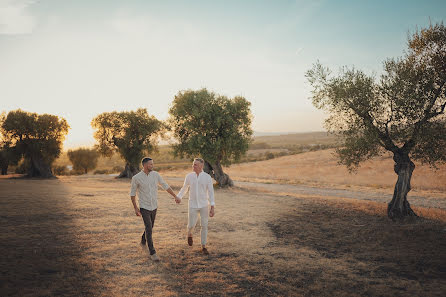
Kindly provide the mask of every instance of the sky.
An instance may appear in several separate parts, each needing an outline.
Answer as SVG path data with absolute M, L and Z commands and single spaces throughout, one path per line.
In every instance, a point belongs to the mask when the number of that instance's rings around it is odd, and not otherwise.
M 241 95 L 251 102 L 254 132 L 299 132 L 322 131 L 326 115 L 311 104 L 311 88 L 304 75 L 317 60 L 336 71 L 343 66 L 355 67 L 371 74 L 379 75 L 384 59 L 403 55 L 408 35 L 416 30 L 446 19 L 446 1 L 426 0 L 347 1 L 343 0 L 285 1 L 278 0 L 264 1 L 211 1 L 183 1 L 51 0 L 0 0 L 0 112 L 20 109 L 31 112 L 55 114 L 66 119 L 71 127 L 63 148 L 94 145 L 93 130 L 90 125 L 91 120 L 101 112 L 135 110 L 142 107 L 160 120 L 166 120 L 174 96 L 181 90 L 204 88 L 230 98 Z

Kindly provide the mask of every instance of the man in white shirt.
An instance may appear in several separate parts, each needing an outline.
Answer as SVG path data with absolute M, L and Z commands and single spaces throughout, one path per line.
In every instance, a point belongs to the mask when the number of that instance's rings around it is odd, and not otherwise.
M 193 163 L 193 172 L 186 175 L 184 184 L 177 196 L 178 196 L 181 200 L 189 187 L 189 200 L 188 223 L 188 229 L 187 233 L 189 246 L 193 246 L 192 232 L 198 220 L 198 215 L 200 215 L 201 223 L 201 246 L 202 244 L 201 252 L 207 256 L 209 253 L 206 247 L 208 224 L 208 216 L 213 217 L 215 213 L 215 207 L 213 183 L 211 176 L 203 171 L 204 163 L 204 159 L 196 158 Z M 208 205 L 209 203 L 208 198 L 211 206 L 209 211 Z
M 138 173 L 132 177 L 130 194 L 132 203 L 135 211 L 136 216 L 142 216 L 145 227 L 145 230 L 141 239 L 141 244 L 147 244 L 152 260 L 159 261 L 159 257 L 157 255 L 153 244 L 152 235 L 157 209 L 157 200 L 158 184 L 160 184 L 163 188 L 165 190 L 174 197 L 177 204 L 181 201 L 175 194 L 169 186 L 163 179 L 159 173 L 153 170 L 153 159 L 146 157 L 142 159 L 143 169 Z M 138 192 L 139 208 L 137 205 L 135 199 L 137 191 Z

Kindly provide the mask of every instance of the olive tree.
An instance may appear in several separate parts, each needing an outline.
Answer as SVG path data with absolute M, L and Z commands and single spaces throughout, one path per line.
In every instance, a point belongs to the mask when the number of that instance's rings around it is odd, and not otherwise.
M 3 150 L 6 154 L 7 158 L 13 163 L 23 157 L 26 167 L 27 176 L 32 177 L 42 177 L 46 178 L 53 177 L 51 166 L 55 159 L 60 155 L 63 141 L 68 132 L 69 126 L 65 119 L 59 117 L 54 115 L 32 113 L 23 111 L 19 109 L 8 113 L 1 122 L 0 131 L 2 135 L 4 145 Z
M 116 151 L 126 162 L 124 171 L 118 176 L 130 178 L 138 172 L 140 162 L 144 155 L 144 153 L 148 153 L 155 149 L 156 140 L 158 136 L 162 134 L 164 130 L 164 124 L 153 116 L 148 115 L 147 109 L 141 108 L 135 111 L 111 112 L 106 112 L 99 115 L 92 120 L 91 124 L 95 131 L 94 136 L 98 143 L 97 148 L 98 152 L 105 156 L 109 157 Z
M 0 141 L 0 163 L 1 175 L 7 175 L 8 171 L 9 165 L 17 165 L 21 158 L 21 154 L 17 152 L 17 148 L 13 146 L 12 147 L 10 142 L 4 141 Z
M 446 118 L 445 114 L 446 98 L 446 27 L 441 23 L 418 30 L 409 36 L 407 50 L 402 57 L 385 61 L 382 75 L 378 79 L 359 70 L 345 68 L 337 75 L 333 76 L 330 71 L 318 62 L 305 74 L 313 88 L 312 95 L 313 104 L 318 108 L 327 110 L 330 115 L 326 122 L 326 126 L 330 132 L 336 133 L 342 136 L 343 146 L 337 150 L 340 162 L 353 171 L 362 162 L 386 151 L 393 153 L 394 171 L 398 176 L 392 200 L 388 205 L 388 216 L 393 219 L 416 215 L 407 200 L 407 195 L 411 188 L 411 178 L 415 167 L 413 160 L 429 164 L 434 167 L 440 162 L 446 162 Z
M 74 150 L 68 150 L 67 155 L 70 161 L 73 165 L 73 169 L 77 171 L 81 171 L 86 174 L 87 174 L 89 170 L 96 168 L 98 162 L 99 154 L 95 149 L 83 148 L 79 148 Z
M 252 134 L 251 123 L 252 116 L 250 109 L 250 102 L 239 96 L 230 99 L 224 96 L 218 95 L 205 89 L 197 90 L 180 91 L 175 97 L 169 112 L 170 116 L 168 120 L 177 143 L 173 144 L 173 151 L 176 156 L 189 157 L 201 156 L 205 161 L 205 170 L 217 181 L 220 186 L 232 186 L 233 182 L 223 170 L 222 165 L 230 165 L 233 161 L 237 161 L 248 149 Z

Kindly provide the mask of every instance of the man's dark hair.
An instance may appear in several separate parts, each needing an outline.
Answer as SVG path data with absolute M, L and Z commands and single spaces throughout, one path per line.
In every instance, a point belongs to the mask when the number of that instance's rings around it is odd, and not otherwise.
M 152 160 L 152 158 L 148 157 L 144 157 L 141 162 L 144 167 L 145 162 L 146 164 L 147 162 Z

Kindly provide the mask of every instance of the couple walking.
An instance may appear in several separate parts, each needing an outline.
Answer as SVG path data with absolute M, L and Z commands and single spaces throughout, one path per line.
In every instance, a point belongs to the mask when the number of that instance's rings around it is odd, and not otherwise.
M 208 216 L 213 217 L 215 204 L 214 199 L 214 193 L 212 179 L 209 174 L 203 172 L 204 160 L 199 158 L 194 159 L 193 164 L 193 172 L 186 175 L 183 186 L 177 196 L 173 191 L 169 185 L 165 182 L 159 173 L 153 170 L 153 159 L 146 157 L 142 159 L 143 169 L 132 178 L 130 195 L 136 216 L 142 216 L 145 227 L 145 231 L 142 235 L 141 244 L 147 244 L 152 260 L 160 261 L 153 244 L 152 235 L 157 209 L 157 196 L 158 184 L 173 197 L 178 205 L 189 188 L 189 204 L 187 234 L 187 239 L 189 246 L 193 246 L 193 238 L 192 233 L 198 219 L 199 214 L 201 221 L 201 253 L 208 255 L 209 253 L 206 247 L 208 224 Z M 139 208 L 136 202 L 136 195 L 138 192 Z M 211 206 L 210 211 L 208 208 L 208 198 Z

